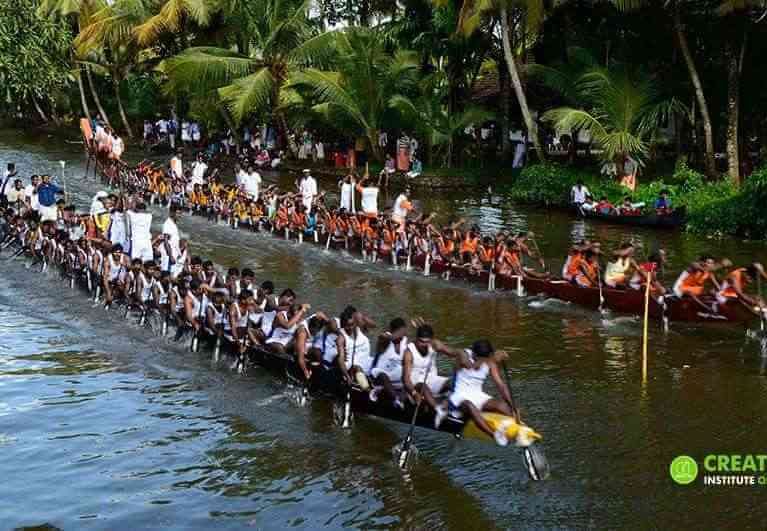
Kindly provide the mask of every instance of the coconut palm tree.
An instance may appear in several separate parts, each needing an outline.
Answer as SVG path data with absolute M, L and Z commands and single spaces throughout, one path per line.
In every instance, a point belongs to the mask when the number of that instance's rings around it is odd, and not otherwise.
M 136 28 L 140 26 L 149 15 L 142 0 L 117 0 L 89 14 L 74 43 L 78 55 L 89 68 L 108 73 L 111 79 L 120 116 L 125 130 L 131 138 L 133 133 L 126 115 L 120 93 L 120 85 L 137 63 L 141 47 L 138 41 Z
M 478 28 L 483 20 L 488 16 L 495 17 L 500 23 L 500 34 L 504 59 L 511 78 L 512 84 L 529 137 L 532 139 L 539 160 L 545 160 L 545 152 L 541 143 L 536 124 L 530 111 L 525 90 L 517 64 L 516 51 L 512 45 L 512 35 L 515 31 L 520 34 L 517 40 L 526 41 L 535 36 L 544 16 L 544 5 L 543 0 L 463 0 L 459 20 L 459 28 L 466 34 L 470 34 Z M 511 9 L 521 11 L 523 15 L 524 26 L 522 30 L 512 29 L 509 23 Z M 438 5 L 444 4 L 446 0 L 432 0 Z
M 284 99 L 283 90 L 292 72 L 303 67 L 311 60 L 319 61 L 328 52 L 329 34 L 316 35 L 307 17 L 309 0 L 264 0 L 252 4 L 249 23 L 252 27 L 251 41 L 239 51 L 221 47 L 192 47 L 163 62 L 158 69 L 169 78 L 165 88 L 172 93 L 190 93 L 199 95 L 215 93 L 237 123 L 252 113 L 272 114 L 283 133 L 287 133 L 287 125 L 281 105 Z
M 590 132 L 594 142 L 602 151 L 602 156 L 605 160 L 615 162 L 622 176 L 624 160 L 629 156 L 641 161 L 647 156 L 654 134 L 663 120 L 673 113 L 684 115 L 686 109 L 677 100 L 664 98 L 651 78 L 642 74 L 632 75 L 625 69 L 613 70 L 594 66 L 579 77 L 576 90 L 582 105 L 578 107 L 560 107 L 546 112 L 543 117 L 544 121 L 552 122 L 558 129 L 582 129 Z
M 491 112 L 475 106 L 470 106 L 460 111 L 452 111 L 443 103 L 448 92 L 447 85 L 444 80 L 447 75 L 443 72 L 437 72 L 424 78 L 419 84 L 419 95 L 416 99 L 400 95 L 394 95 L 390 100 L 390 105 L 401 113 L 404 118 L 419 134 L 423 138 L 429 162 L 433 162 L 433 149 L 444 147 L 443 166 L 452 167 L 456 140 L 466 128 L 473 124 L 481 123 L 491 119 L 495 115 Z
M 38 13 L 42 16 L 62 16 L 71 20 L 74 35 L 79 33 L 82 18 L 86 17 L 92 12 L 98 8 L 100 0 L 41 0 L 38 9 Z M 86 95 L 82 78 L 82 70 L 85 69 L 91 86 L 91 90 L 93 90 L 92 80 L 89 70 L 85 67 L 78 64 L 75 71 L 75 75 L 78 85 L 83 113 L 90 122 L 91 114 Z M 99 100 L 95 99 L 103 120 L 108 124 L 108 119 L 102 109 Z M 94 91 L 94 97 L 97 98 L 97 94 Z
M 310 104 L 310 109 L 332 124 L 345 126 L 346 130 L 366 138 L 374 157 L 378 160 L 383 160 L 383 154 L 378 144 L 378 137 L 393 106 L 398 101 L 403 102 L 406 94 L 415 90 L 419 72 L 418 55 L 413 52 L 400 50 L 390 53 L 386 48 L 386 41 L 382 37 L 382 31 L 377 29 L 354 27 L 333 34 L 332 48 L 334 56 L 326 70 L 308 68 L 294 73 L 288 86 L 304 95 Z

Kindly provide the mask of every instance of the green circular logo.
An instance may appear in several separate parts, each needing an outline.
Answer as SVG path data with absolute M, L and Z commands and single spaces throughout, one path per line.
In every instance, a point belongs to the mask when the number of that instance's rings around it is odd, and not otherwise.
M 677 484 L 684 485 L 690 484 L 697 478 L 698 472 L 698 466 L 695 460 L 691 457 L 682 455 L 675 458 L 671 463 L 669 468 L 671 477 Z

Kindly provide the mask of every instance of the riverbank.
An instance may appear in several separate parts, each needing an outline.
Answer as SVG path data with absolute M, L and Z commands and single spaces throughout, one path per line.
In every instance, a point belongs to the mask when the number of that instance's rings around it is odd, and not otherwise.
M 518 202 L 537 205 L 549 208 L 569 208 L 569 191 L 581 179 L 596 200 L 605 195 L 614 205 L 619 203 L 629 194 L 634 202 L 643 202 L 650 206 L 662 190 L 667 189 L 672 203 L 675 207 L 685 206 L 687 210 L 687 230 L 716 238 L 730 235 L 757 240 L 767 239 L 767 214 L 763 207 L 767 202 L 767 167 L 753 173 L 740 188 L 736 188 L 728 181 L 707 182 L 702 174 L 682 164 L 678 165 L 672 174 L 646 183 L 640 183 L 633 195 L 613 180 L 606 179 L 597 174 L 554 163 L 527 166 L 508 189 L 509 197 Z
M 422 174 L 414 178 L 408 178 L 403 174 L 399 172 L 390 177 L 390 187 L 399 188 L 407 185 L 416 190 L 426 190 L 457 191 L 494 186 L 500 182 L 511 183 L 519 172 L 497 165 L 479 168 L 447 168 L 425 169 Z M 282 168 L 292 172 L 299 172 L 305 168 L 309 168 L 314 174 L 339 179 L 348 175 L 349 169 L 316 163 L 310 160 L 285 160 Z M 376 179 L 382 168 L 382 164 L 372 163 L 369 167 L 370 175 Z M 357 168 L 357 174 L 364 174 L 364 168 Z

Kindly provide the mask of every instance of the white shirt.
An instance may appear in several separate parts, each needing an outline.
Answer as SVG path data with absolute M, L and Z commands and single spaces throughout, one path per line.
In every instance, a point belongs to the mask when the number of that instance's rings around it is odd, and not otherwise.
M 402 192 L 395 200 L 393 207 L 392 213 L 392 217 L 404 220 L 407 215 L 407 209 L 403 208 L 403 203 L 407 202 L 408 200 L 407 196 Z
M 178 156 L 174 156 L 170 162 L 171 169 L 174 173 L 177 178 L 183 176 L 183 167 L 181 158 Z
M 379 187 L 368 186 L 361 189 L 361 206 L 364 213 L 369 214 L 377 214 L 378 210 L 377 207 L 377 199 L 379 192 Z
M 584 186 L 580 186 L 576 185 L 571 188 L 571 197 L 573 203 L 585 203 L 586 197 L 589 193 L 588 187 Z
M 174 258 L 178 257 L 180 253 L 180 235 L 178 227 L 174 220 L 169 216 L 164 223 L 162 229 L 162 234 L 168 235 L 168 241 Z
M 310 175 L 304 177 L 300 183 L 300 190 L 302 197 L 305 208 L 310 208 L 313 199 L 318 193 L 316 180 Z
M 204 175 L 207 170 L 208 166 L 205 162 L 197 161 L 193 164 L 192 171 L 192 184 L 197 184 L 201 185 L 204 184 Z
M 257 200 L 259 196 L 260 190 L 260 186 L 262 179 L 258 172 L 255 171 L 251 173 L 243 173 L 241 180 L 241 185 L 245 191 L 253 200 Z
M 4 183 L 3 189 L 0 192 L 0 194 L 5 195 L 12 189 L 15 179 L 14 177 L 9 177 L 10 173 L 7 169 L 4 173 L 2 182 L 0 180 L 0 185 Z
M 30 184 L 25 187 L 25 195 L 30 201 L 30 205 L 33 210 L 38 210 L 39 206 L 38 197 L 37 193 L 36 193 L 34 185 Z
M 352 208 L 352 201 L 353 187 L 351 183 L 342 182 L 341 187 L 340 208 L 346 209 L 347 211 L 351 212 Z
M 150 245 L 151 243 L 151 233 L 152 213 L 128 211 L 127 216 L 130 228 L 131 240 L 134 244 L 134 247 L 141 247 L 135 243 Z

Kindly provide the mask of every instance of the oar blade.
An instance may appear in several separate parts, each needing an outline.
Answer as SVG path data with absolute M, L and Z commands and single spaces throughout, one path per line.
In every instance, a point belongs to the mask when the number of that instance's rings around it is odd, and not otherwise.
M 541 481 L 547 479 L 550 474 L 550 466 L 541 447 L 537 443 L 524 448 L 523 455 L 525 464 L 529 477 L 535 481 Z

